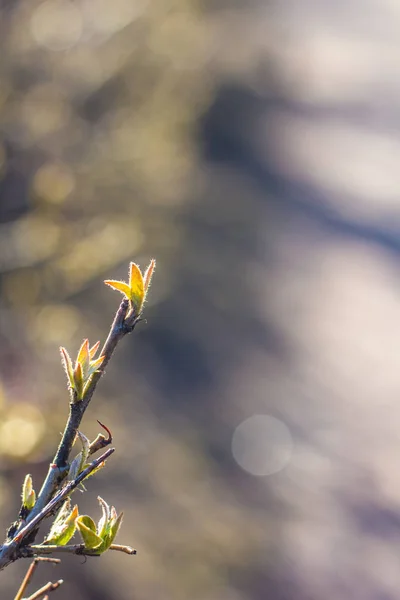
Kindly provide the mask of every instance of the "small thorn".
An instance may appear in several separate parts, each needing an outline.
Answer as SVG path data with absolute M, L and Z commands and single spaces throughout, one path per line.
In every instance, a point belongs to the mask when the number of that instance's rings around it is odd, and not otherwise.
M 107 432 L 108 436 L 107 442 L 110 443 L 112 442 L 112 434 L 109 428 L 102 423 L 97 419 L 97 421 L 102 428 Z

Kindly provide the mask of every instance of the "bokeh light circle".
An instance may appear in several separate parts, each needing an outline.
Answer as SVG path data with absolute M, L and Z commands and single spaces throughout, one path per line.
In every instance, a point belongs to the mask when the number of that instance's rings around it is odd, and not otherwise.
M 235 430 L 232 439 L 232 455 L 242 469 L 255 476 L 266 476 L 281 471 L 290 461 L 293 449 L 293 439 L 288 427 L 280 420 L 268 415 L 255 415 L 243 421 Z
M 56 51 L 64 51 L 76 45 L 79 41 L 82 35 L 83 27 L 82 16 L 78 7 L 73 3 L 67 0 L 46 0 L 38 6 L 32 16 L 31 23 L 31 33 L 37 44 L 49 50 Z
M 46 425 L 43 415 L 37 407 L 27 402 L 18 402 L 13 406 L 3 415 L 0 425 L 0 453 L 8 456 L 22 458 L 27 456 L 33 451 L 44 435 Z

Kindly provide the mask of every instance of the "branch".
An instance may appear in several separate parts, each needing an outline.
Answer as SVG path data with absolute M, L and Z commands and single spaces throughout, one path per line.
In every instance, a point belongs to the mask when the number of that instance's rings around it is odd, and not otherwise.
M 79 471 L 90 455 L 95 453 L 112 443 L 112 434 L 106 426 L 99 422 L 108 434 L 107 438 L 101 433 L 91 444 L 79 431 L 80 424 L 97 386 L 120 340 L 127 334 L 132 332 L 141 318 L 142 310 L 155 266 L 153 258 L 143 274 L 136 263 L 131 262 L 129 270 L 129 284 L 122 281 L 106 280 L 106 284 L 123 294 L 124 298 L 117 311 L 107 338 L 98 358 L 94 358 L 98 350 L 99 342 L 91 348 L 87 339 L 82 343 L 74 367 L 67 351 L 61 347 L 62 359 L 68 377 L 70 394 L 70 407 L 68 419 L 58 447 L 37 498 L 33 489 L 31 475 L 26 475 L 22 491 L 22 506 L 18 518 L 8 530 L 6 542 L 0 546 L 0 570 L 21 557 L 35 556 L 40 552 L 46 554 L 56 551 L 96 555 L 94 550 L 90 550 L 83 544 L 76 546 L 52 547 L 48 545 L 32 545 L 37 535 L 41 522 L 47 517 L 56 513 L 62 503 L 72 492 L 82 481 L 96 470 L 114 452 L 114 448 L 110 448 L 94 461 L 75 478 L 75 473 Z M 102 544 L 98 545 L 99 551 L 107 549 L 107 545 L 113 540 L 120 526 L 122 514 L 117 515 L 114 507 L 110 507 L 99 497 L 103 512 L 104 526 L 111 527 L 108 540 L 102 536 Z M 30 600 L 35 600 L 58 588 L 62 581 L 50 583 L 31 596 Z M 82 453 L 69 465 L 70 455 L 78 433 L 83 444 Z M 28 571 L 15 600 L 22 600 L 22 596 L 36 567 L 34 562 L 32 568 Z M 137 553 L 132 547 L 112 544 L 110 549 L 130 554 Z M 61 533 L 65 540 L 70 539 L 73 530 Z M 59 514 L 56 519 L 58 527 L 63 527 L 67 523 L 57 521 Z M 78 509 L 74 508 L 66 520 Z M 64 481 L 68 473 L 70 481 Z
M 20 530 L 13 540 L 13 542 L 21 542 L 42 520 L 52 512 L 56 510 L 58 506 L 73 490 L 108 458 L 115 450 L 114 448 L 110 448 L 99 457 L 96 459 L 73 480 L 66 484 L 49 502 L 41 512 L 24 527 Z
M 49 582 L 26 599 L 27 600 L 38 600 L 49 592 L 53 591 L 59 588 L 63 582 L 62 578 L 56 582 L 55 583 Z
M 129 555 L 136 555 L 137 553 L 136 549 L 133 548 L 129 546 L 117 544 L 111 544 L 109 550 L 119 551 L 125 553 Z
M 44 556 L 55 553 L 71 554 L 87 556 L 101 556 L 92 550 L 86 549 L 84 544 L 71 544 L 69 545 L 60 546 L 52 545 L 35 545 L 27 546 L 22 549 L 23 557 L 31 557 L 38 556 L 36 557 Z M 112 544 L 109 549 L 110 550 L 118 551 L 130 555 L 134 555 L 137 553 L 136 549 L 129 546 L 116 544 Z
M 63 486 L 40 512 L 30 521 L 25 524 L 18 532 L 10 542 L 6 542 L 0 549 L 0 570 L 21 557 L 26 556 L 23 551 L 22 543 L 26 537 L 34 531 L 43 519 L 56 510 L 63 500 L 85 479 L 111 455 L 116 449 L 110 448 L 96 459 L 73 480 Z
M 103 362 L 99 370 L 93 374 L 89 385 L 81 401 L 70 403 L 70 410 L 69 417 L 58 448 L 39 494 L 35 505 L 27 519 L 29 523 L 47 504 L 53 495 L 66 474 L 68 469 L 68 459 L 78 431 L 81 421 L 93 395 L 97 385 L 119 341 L 128 333 L 132 332 L 139 319 L 133 315 L 128 315 L 129 305 L 129 301 L 124 298 L 121 303 L 115 317 L 108 336 L 100 355 L 105 357 Z
M 28 569 L 26 574 L 16 595 L 14 600 L 22 600 L 24 594 L 35 572 L 39 562 L 48 562 L 58 564 L 62 561 L 59 560 L 61 559 L 36 557 L 32 562 Z

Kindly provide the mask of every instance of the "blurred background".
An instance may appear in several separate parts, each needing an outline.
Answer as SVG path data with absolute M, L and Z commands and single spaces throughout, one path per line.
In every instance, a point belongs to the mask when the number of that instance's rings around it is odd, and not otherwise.
M 101 283 L 104 278 L 126 279 L 130 259 L 145 267 L 154 255 L 157 267 L 143 323 L 120 344 L 84 420 L 82 430 L 92 440 L 98 432 L 97 418 L 112 429 L 117 450 L 104 470 L 88 482 L 86 494 L 75 493 L 81 512 L 100 517 L 97 494 L 126 514 L 118 541 L 138 548 L 135 558 L 110 552 L 99 559 L 64 558 L 59 568 L 41 566 L 30 592 L 52 578 L 66 581 L 54 595 L 60 600 L 343 600 L 395 600 L 400 589 L 400 41 L 400 4 L 395 0 L 247 0 L 44 0 L 2 0 L 0 13 L 0 522 L 3 532 L 18 513 L 23 476 L 29 471 L 38 490 L 65 423 L 69 398 L 57 348 L 63 344 L 74 356 L 84 338 L 104 340 L 121 297 Z M 1 573 L 1 598 L 12 599 L 28 564 L 21 560 Z

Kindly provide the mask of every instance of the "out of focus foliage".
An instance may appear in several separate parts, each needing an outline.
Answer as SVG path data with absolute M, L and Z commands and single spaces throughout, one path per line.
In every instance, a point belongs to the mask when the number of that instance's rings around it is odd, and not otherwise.
M 112 3 L 95 0 L 72 2 L 68 0 L 48 0 L 44 2 L 17 2 L 2 9 L 2 42 L 6 59 L 2 64 L 0 152 L 2 164 L 0 262 L 4 303 L 2 361 L 7 388 L 18 386 L 19 406 L 26 395 L 29 409 L 4 408 L 3 427 L 11 432 L 12 419 L 36 410 L 31 388 L 40 380 L 38 393 L 45 408 L 48 396 L 58 411 L 57 371 L 49 367 L 45 377 L 39 375 L 31 357 L 36 356 L 43 368 L 57 345 L 79 340 L 97 319 L 99 335 L 104 335 L 108 323 L 95 314 L 105 295 L 100 281 L 121 263 L 162 250 L 165 280 L 168 276 L 168 264 L 181 236 L 177 217 L 195 176 L 196 148 L 193 141 L 196 120 L 212 98 L 212 76 L 205 68 L 211 49 L 205 14 L 191 1 L 149 3 L 144 1 L 118 0 Z M 25 457 L 43 448 L 44 432 L 39 414 L 35 421 L 34 434 L 23 436 L 27 443 L 24 449 L 2 436 L 2 450 L 5 455 Z M 87 291 L 95 283 L 97 299 L 87 300 Z M 26 369 L 34 371 L 26 377 Z
M 121 347 L 84 422 L 85 434 L 95 436 L 97 416 L 111 426 L 119 453 L 112 472 L 108 497 L 124 508 L 126 539 L 139 546 L 140 564 L 110 558 L 107 571 L 89 563 L 91 584 L 78 564 L 71 564 L 59 597 L 105 598 L 120 597 L 132 598 L 132 588 L 143 598 L 160 595 L 178 599 L 226 587 L 222 565 L 239 565 L 253 543 L 243 532 L 257 526 L 249 523 L 207 459 L 202 434 L 186 410 L 181 414 L 181 401 L 194 408 L 210 383 L 202 347 L 208 335 L 188 331 L 191 322 L 200 326 L 210 309 L 200 299 L 189 301 L 185 289 L 196 253 L 189 254 L 186 241 L 192 203 L 196 204 L 204 184 L 199 168 L 198 123 L 215 94 L 213 56 L 219 45 L 211 15 L 194 0 L 167 2 L 81 0 L 46 0 L 42 2 L 13 2 L 1 8 L 1 33 L 3 51 L 0 120 L 1 195 L 0 212 L 1 327 L 0 334 L 2 481 L 0 503 L 4 528 L 15 513 L 20 479 L 28 462 L 36 487 L 58 442 L 68 408 L 68 394 L 59 360 L 58 345 L 78 349 L 83 338 L 104 339 L 119 299 L 101 283 L 104 278 L 124 278 L 129 259 L 145 266 L 152 255 L 159 259 L 159 275 L 147 311 L 148 322 Z M 3 575 L 2 589 L 10 596 L 23 566 L 18 564 L 18 572 Z M 97 489 L 93 483 L 80 504 L 93 511 Z M 175 334 L 182 338 L 174 351 L 172 347 Z M 178 305 L 186 302 L 186 314 Z

